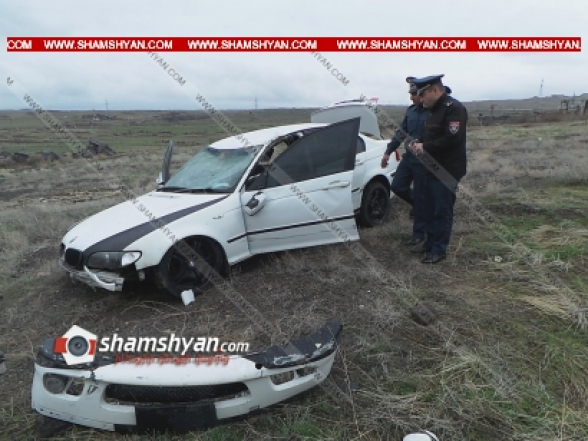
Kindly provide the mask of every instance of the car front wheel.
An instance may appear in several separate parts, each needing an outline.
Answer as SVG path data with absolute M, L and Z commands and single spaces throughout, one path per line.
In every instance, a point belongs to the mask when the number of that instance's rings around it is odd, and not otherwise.
M 195 295 L 201 294 L 210 287 L 222 271 L 224 263 L 224 256 L 219 244 L 209 239 L 201 237 L 183 239 L 168 250 L 159 265 L 155 273 L 155 280 L 158 286 L 173 295 L 179 297 L 183 291 L 192 290 Z
M 360 210 L 358 215 L 358 219 L 361 225 L 368 227 L 373 227 L 382 224 L 385 220 L 387 218 L 390 207 L 389 190 L 383 183 L 376 181 L 370 183 L 365 187 L 362 198 Z

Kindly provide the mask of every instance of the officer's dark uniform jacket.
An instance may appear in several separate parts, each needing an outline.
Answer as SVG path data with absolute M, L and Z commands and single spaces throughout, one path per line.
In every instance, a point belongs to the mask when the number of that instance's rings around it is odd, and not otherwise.
M 466 174 L 466 133 L 467 111 L 461 102 L 444 93 L 429 110 L 427 120 L 422 137 L 423 149 L 428 153 L 458 181 Z
M 413 105 L 409 106 L 406 112 L 400 128 L 395 134 L 387 147 L 386 152 L 389 155 L 397 149 L 404 140 L 406 148 L 411 140 L 416 139 L 421 139 L 426 121 L 429 113 L 422 105 Z M 413 156 L 414 156 L 408 147 L 407 150 L 407 154 Z

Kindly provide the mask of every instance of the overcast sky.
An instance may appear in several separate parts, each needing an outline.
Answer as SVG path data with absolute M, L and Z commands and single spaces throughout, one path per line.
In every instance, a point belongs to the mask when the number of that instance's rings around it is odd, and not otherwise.
M 445 73 L 444 81 L 453 88 L 455 97 L 464 101 L 496 99 L 519 99 L 538 95 L 543 78 L 543 96 L 588 92 L 588 58 L 584 49 L 581 53 L 461 53 L 326 52 L 322 53 L 349 81 L 346 86 L 335 79 L 311 53 L 214 53 L 160 52 L 166 61 L 186 79 L 186 86 L 180 88 L 146 53 L 24 53 L 6 52 L 6 37 L 31 36 L 80 37 L 169 37 L 173 36 L 234 37 L 311 37 L 315 36 L 386 37 L 465 37 L 469 36 L 508 37 L 585 37 L 588 2 L 584 0 L 497 0 L 484 2 L 467 0 L 414 0 L 403 2 L 384 0 L 262 0 L 258 1 L 112 0 L 87 1 L 73 0 L 1 0 L 0 5 L 0 31 L 2 35 L 0 109 L 20 109 L 26 106 L 6 85 L 6 77 L 10 76 L 44 107 L 50 109 L 104 109 L 106 99 L 110 110 L 145 109 L 202 109 L 191 96 L 197 90 L 216 108 L 253 108 L 256 97 L 260 108 L 277 107 L 315 107 L 346 99 L 358 98 L 362 94 L 380 97 L 380 103 L 403 104 L 409 102 L 404 77 Z

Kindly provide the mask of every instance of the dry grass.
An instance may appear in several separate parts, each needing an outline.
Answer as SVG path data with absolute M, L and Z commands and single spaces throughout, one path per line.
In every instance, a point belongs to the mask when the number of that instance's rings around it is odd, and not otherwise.
M 543 225 L 530 232 L 530 237 L 539 245 L 544 248 L 560 247 L 566 245 L 579 245 L 588 243 L 588 229 L 571 228 L 563 226 L 558 227 L 554 227 L 550 225 Z

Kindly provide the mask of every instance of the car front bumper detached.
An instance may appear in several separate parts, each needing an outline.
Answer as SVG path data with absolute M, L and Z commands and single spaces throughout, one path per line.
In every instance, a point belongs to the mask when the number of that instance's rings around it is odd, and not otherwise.
M 262 352 L 230 357 L 227 364 L 196 364 L 197 358 L 186 359 L 184 363 L 157 363 L 142 364 L 127 362 L 116 362 L 114 358 L 97 355 L 91 364 L 68 366 L 61 355 L 53 352 L 54 338 L 48 338 L 38 350 L 32 389 L 32 409 L 47 417 L 103 430 L 130 432 L 142 432 L 155 429 L 169 429 L 180 432 L 212 427 L 236 417 L 244 416 L 293 397 L 322 383 L 330 373 L 336 353 L 342 326 L 338 321 L 331 321 L 314 334 L 294 340 L 287 346 L 273 346 Z

